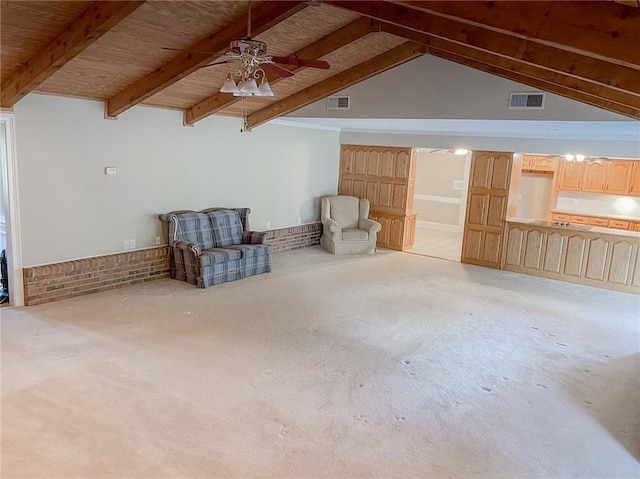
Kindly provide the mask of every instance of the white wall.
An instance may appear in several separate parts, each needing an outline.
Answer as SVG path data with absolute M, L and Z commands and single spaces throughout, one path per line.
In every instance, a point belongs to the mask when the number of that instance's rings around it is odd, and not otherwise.
M 425 55 L 335 94 L 351 96 L 350 110 L 326 110 L 326 100 L 318 101 L 289 115 L 296 117 L 357 118 L 418 118 L 441 119 L 534 120 L 623 121 L 629 118 L 547 92 L 544 110 L 508 110 L 509 93 L 538 91 L 540 90 L 433 56 Z
M 560 191 L 557 199 L 556 208 L 563 211 L 610 216 L 621 216 L 627 218 L 640 219 L 640 198 L 637 197 L 578 192 Z
M 468 166 L 467 155 L 459 156 L 452 153 L 442 152 L 434 152 L 424 149 L 419 149 L 417 155 L 413 211 L 418 214 L 417 220 L 419 225 L 439 226 L 457 231 L 462 231 L 461 217 L 462 219 L 461 209 L 465 208 L 464 201 L 466 197 L 465 192 L 468 186 Z
M 315 221 L 319 218 L 319 196 L 336 193 L 339 161 L 339 136 L 337 132 L 265 124 L 248 133 L 240 133 L 241 120 L 235 118 L 211 117 L 191 128 L 182 126 L 182 112 L 143 107 L 136 107 L 122 114 L 118 120 L 104 120 L 103 104 L 99 102 L 30 94 L 15 106 L 20 207 L 24 267 L 39 264 L 123 251 L 123 240 L 136 238 L 136 248 L 151 247 L 162 230 L 157 214 L 179 209 L 201 209 L 214 206 L 251 207 L 251 229 L 264 230 L 268 220 L 274 228 Z M 117 167 L 117 176 L 105 176 L 104 169 L 108 166 Z
M 549 219 L 549 213 L 551 197 L 553 190 L 553 176 L 540 174 L 522 173 L 521 178 L 516 213 L 516 217 L 527 218 L 545 221 Z

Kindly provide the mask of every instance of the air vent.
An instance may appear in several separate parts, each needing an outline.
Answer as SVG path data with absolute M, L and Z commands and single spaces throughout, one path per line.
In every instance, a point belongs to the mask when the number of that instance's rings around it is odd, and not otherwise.
M 348 110 L 350 107 L 350 97 L 346 96 L 342 96 L 338 97 L 329 97 L 327 100 L 327 110 Z
M 543 92 L 535 93 L 511 93 L 509 100 L 509 109 L 535 109 L 540 110 L 544 109 L 545 93 Z

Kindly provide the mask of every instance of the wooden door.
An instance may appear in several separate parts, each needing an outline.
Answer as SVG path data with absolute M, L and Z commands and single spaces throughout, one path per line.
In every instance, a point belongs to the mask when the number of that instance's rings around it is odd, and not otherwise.
M 382 229 L 378 234 L 377 246 L 401 250 L 409 249 L 413 244 L 415 236 L 415 215 L 412 216 L 413 199 L 415 184 L 416 152 L 414 148 L 359 145 L 341 145 L 341 155 L 340 176 L 338 186 L 338 195 L 350 195 L 370 200 L 370 218 L 381 223 Z
M 636 160 L 637 161 L 632 161 L 632 170 L 630 182 L 629 193 L 627 194 L 634 196 L 640 196 L 640 161 Z
M 558 185 L 558 189 L 568 191 L 580 191 L 584 169 L 584 162 L 569 162 L 561 159 L 560 173 L 560 177 Z
M 513 153 L 478 151 L 473 153 L 467 202 L 461 261 L 465 263 L 470 263 L 500 269 L 503 238 L 503 228 L 506 215 L 513 157 Z
M 606 162 L 603 160 L 586 161 L 584 175 L 584 180 L 582 184 L 581 191 L 588 192 L 603 192 L 604 190 L 607 168 Z
M 632 169 L 632 161 L 617 160 L 607 161 L 607 170 L 605 192 L 610 194 L 625 195 L 629 193 Z

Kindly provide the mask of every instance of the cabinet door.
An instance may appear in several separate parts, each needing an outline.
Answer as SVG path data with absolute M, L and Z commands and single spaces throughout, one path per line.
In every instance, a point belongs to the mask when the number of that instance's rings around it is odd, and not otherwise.
M 589 221 L 589 224 L 594 226 L 607 227 L 609 226 L 609 221 L 607 218 L 591 217 Z
M 629 221 L 611 219 L 610 221 L 609 219 L 609 227 L 612 228 L 628 230 L 630 225 Z
M 533 156 L 533 162 L 532 169 L 539 171 L 547 171 L 551 172 L 555 170 L 554 165 L 554 159 L 546 156 Z
M 531 155 L 523 155 L 522 160 L 522 164 L 521 168 L 527 170 L 532 168 L 534 163 L 534 159 L 535 157 Z
M 591 161 L 585 163 L 584 179 L 581 190 L 587 192 L 603 192 L 606 178 L 607 166 L 604 160 L 597 160 Z
M 574 191 L 580 191 L 584 170 L 585 162 L 575 162 L 561 161 L 561 167 L 560 178 L 558 186 L 559 190 Z
M 606 193 L 624 195 L 628 194 L 630 186 L 632 167 L 632 161 L 615 160 L 607 162 L 607 167 L 605 191 Z
M 640 196 L 640 161 L 636 160 L 631 162 L 632 164 L 632 170 L 630 182 L 629 193 L 627 194 L 634 196 Z
M 586 225 L 589 224 L 589 217 L 576 215 L 571 215 L 570 218 L 570 222 L 573 223 L 578 224 L 582 224 Z

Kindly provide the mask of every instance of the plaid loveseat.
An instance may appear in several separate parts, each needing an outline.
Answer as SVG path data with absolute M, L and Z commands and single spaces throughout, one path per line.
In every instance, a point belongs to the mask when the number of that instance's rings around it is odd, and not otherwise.
M 203 288 L 224 282 L 236 280 L 260 273 L 271 272 L 271 246 L 263 243 L 268 233 L 250 231 L 248 222 L 249 208 L 226 209 L 222 208 L 211 208 L 201 211 L 176 211 L 160 215 L 160 219 L 168 224 L 169 244 L 171 248 L 171 277 Z

